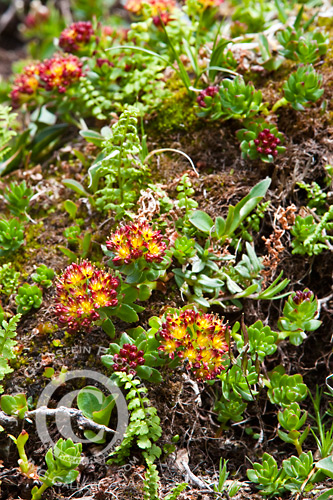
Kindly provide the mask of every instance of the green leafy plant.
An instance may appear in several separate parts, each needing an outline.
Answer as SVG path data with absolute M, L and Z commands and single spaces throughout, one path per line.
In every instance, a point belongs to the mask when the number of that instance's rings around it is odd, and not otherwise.
M 161 448 L 155 444 L 162 434 L 162 430 L 156 408 L 150 405 L 149 399 L 146 397 L 147 389 L 140 381 L 131 374 L 127 374 L 123 372 L 116 372 L 112 378 L 118 385 L 123 385 L 128 392 L 126 398 L 128 401 L 128 408 L 130 412 L 130 420 L 122 442 L 112 453 L 108 463 L 122 463 L 124 459 L 129 455 L 131 446 L 135 444 L 143 451 L 143 455 L 148 465 L 152 464 L 161 454 Z
M 294 238 L 292 242 L 293 249 L 291 253 L 296 254 L 304 255 L 306 254 L 310 256 L 317 255 L 330 247 L 330 242 L 333 238 L 333 236 L 326 233 L 333 229 L 333 222 L 329 222 L 333 219 L 333 207 L 332 205 L 326 213 L 321 218 L 317 225 L 313 215 L 309 215 L 304 218 L 298 215 L 296 217 L 295 222 L 290 231 Z
M 237 307 L 242 308 L 242 304 L 239 299 L 248 297 L 257 300 L 263 299 L 268 300 L 277 299 L 285 296 L 289 293 L 279 294 L 289 283 L 288 279 L 281 280 L 282 272 L 273 283 L 264 290 L 262 289 L 263 279 L 261 273 L 263 266 L 253 247 L 246 241 L 246 248 L 247 254 L 243 254 L 240 262 L 235 266 L 236 257 L 230 254 L 224 255 L 217 255 L 209 250 L 212 243 L 207 239 L 204 249 L 195 241 L 196 254 L 183 264 L 182 268 L 173 268 L 175 280 L 183 295 L 190 301 L 195 302 L 206 308 L 213 304 L 222 305 L 229 300 Z M 227 263 L 221 266 L 217 265 L 219 261 Z M 225 294 L 230 291 L 230 295 Z
M 1 407 L 4 412 L 9 415 L 15 415 L 22 419 L 24 418 L 25 414 L 28 410 L 28 406 L 26 396 L 24 393 L 20 393 L 13 396 L 11 395 L 1 395 Z
M 79 237 L 81 233 L 81 229 L 79 225 L 73 225 L 75 226 L 70 226 L 66 228 L 65 229 L 63 233 L 63 234 L 68 241 L 69 245 L 73 246 L 77 245 L 79 241 Z
M 41 306 L 43 299 L 41 289 L 37 286 L 26 283 L 18 288 L 18 293 L 16 297 L 15 296 L 15 301 L 17 305 L 17 312 L 20 314 L 25 314 L 29 312 L 33 308 L 37 309 Z
M 311 398 L 314 410 L 314 416 L 310 417 L 315 420 L 316 426 L 311 426 L 311 431 L 316 441 L 317 447 L 322 459 L 331 455 L 333 450 L 333 423 L 330 421 L 330 426 L 328 430 L 326 430 L 326 423 L 323 422 L 326 416 L 332 417 L 330 410 L 328 410 L 325 412 L 322 411 L 322 391 L 316 386 L 316 392 L 314 396 L 310 393 Z
M 181 222 L 182 224 L 187 221 L 190 215 L 194 209 L 198 207 L 198 203 L 193 199 L 191 197 L 195 192 L 193 188 L 190 180 L 188 174 L 184 174 L 181 178 L 177 186 L 177 191 L 178 193 L 177 198 L 178 202 L 177 204 L 179 208 L 185 210 L 185 216 Z
M 280 67 L 283 62 L 284 58 L 282 56 L 276 55 L 272 52 L 268 39 L 263 33 L 260 33 L 258 37 L 259 47 L 260 52 L 261 56 L 258 60 L 258 63 L 264 67 L 268 71 L 276 71 Z
M 77 403 L 78 407 L 82 412 L 85 417 L 90 419 L 97 423 L 108 427 L 112 411 L 116 402 L 117 395 L 115 396 L 111 394 L 106 397 L 98 388 L 91 386 L 87 386 L 80 390 L 77 396 Z M 105 442 L 105 434 L 102 430 L 98 435 L 94 432 L 90 430 L 85 430 L 84 434 L 86 438 L 95 443 L 101 444 Z
M 12 435 L 8 435 L 12 440 L 15 444 L 17 448 L 19 456 L 18 464 L 22 473 L 23 474 L 31 478 L 36 478 L 36 467 L 33 463 L 29 462 L 28 458 L 25 451 L 25 445 L 29 437 L 29 435 L 26 430 L 22 430 L 19 436 L 16 438 Z
M 258 371 L 255 365 L 245 356 L 239 355 L 232 366 L 226 371 L 221 373 L 218 377 L 221 381 L 221 385 L 222 393 L 220 398 L 216 401 L 214 409 L 218 414 L 218 420 L 222 423 L 221 427 L 222 429 L 229 420 L 236 422 L 243 420 L 243 414 L 249 401 L 254 401 L 258 394 L 257 385 L 259 378 Z
M 58 247 L 61 252 L 69 258 L 70 262 L 76 261 L 79 255 L 82 259 L 87 258 L 91 250 L 92 234 L 90 230 L 88 230 L 83 233 L 79 225 L 77 223 L 76 225 L 65 228 L 63 235 L 67 238 L 69 248 L 62 246 Z
M 9 365 L 8 361 L 9 361 L 15 358 L 14 348 L 18 342 L 12 339 L 16 337 L 17 333 L 16 331 L 18 323 L 21 317 L 21 314 L 16 314 L 18 315 L 12 317 L 9 321 L 2 320 L 0 326 L 0 379 L 2 380 L 4 376 L 14 371 Z M 0 392 L 3 392 L 3 388 L 4 387 L 0 386 Z
M 250 481 L 256 484 L 262 495 L 269 496 L 274 495 L 281 494 L 285 491 L 283 487 L 284 479 L 284 475 L 283 471 L 278 469 L 278 466 L 276 461 L 272 456 L 265 452 L 262 457 L 262 463 L 256 463 L 252 464 L 253 469 L 247 469 L 247 475 Z
M 45 490 L 58 482 L 69 484 L 76 480 L 79 473 L 76 469 L 81 461 L 82 443 L 75 443 L 70 439 L 65 440 L 61 438 L 58 440 L 53 449 L 49 449 L 46 454 L 45 459 L 47 466 L 47 470 L 44 476 L 40 478 L 43 484 L 39 489 L 36 485 L 31 492 L 32 496 L 32 500 L 40 500 Z
M 241 352 L 245 347 L 250 355 L 254 363 L 257 359 L 262 362 L 266 356 L 274 354 L 277 348 L 278 333 L 272 330 L 268 325 L 265 327 L 259 319 L 257 322 L 246 328 L 246 341 L 244 334 L 236 333 L 236 324 L 233 329 L 232 335 L 236 343 L 238 351 Z
M 33 190 L 28 187 L 27 186 L 25 181 L 23 181 L 19 184 L 15 182 L 10 183 L 10 186 L 5 189 L 4 193 L 4 197 L 8 204 L 10 212 L 15 216 L 22 220 L 27 220 L 27 213 L 30 201 L 33 195 Z
M 214 223 L 210 216 L 204 212 L 195 210 L 189 219 L 192 225 L 204 233 L 209 234 L 222 245 L 228 238 L 230 238 L 243 221 L 260 202 L 267 192 L 271 182 L 271 179 L 267 178 L 255 185 L 247 195 L 238 203 L 234 206 L 229 205 L 227 218 L 217 217 Z
M 35 272 L 31 275 L 31 279 L 35 282 L 42 286 L 46 288 L 50 287 L 55 276 L 55 273 L 53 269 L 47 267 L 47 266 L 43 264 L 37 268 Z
M 278 468 L 276 460 L 271 455 L 264 453 L 262 459 L 262 464 L 258 463 L 252 464 L 254 469 L 248 469 L 247 473 L 249 480 L 256 484 L 262 495 L 267 496 L 280 495 L 288 491 L 295 493 L 300 492 L 302 487 L 307 483 L 307 489 L 311 489 L 313 485 L 310 481 L 311 476 L 313 481 L 314 466 L 312 454 L 310 450 L 308 453 L 303 453 L 298 457 L 293 456 L 283 461 L 281 470 Z
M 233 14 L 232 19 L 244 25 L 245 30 L 251 33 L 262 32 L 269 24 L 271 13 L 274 8 L 271 2 L 259 2 L 259 3 L 254 0 L 247 0 L 240 5 L 237 1 L 236 7 L 237 7 Z
M 159 476 L 156 465 L 148 463 L 143 482 L 143 488 L 144 500 L 160 500 L 159 489 Z M 170 493 L 163 498 L 163 500 L 175 500 L 178 498 L 182 491 L 184 491 L 187 486 L 187 483 L 180 483 L 174 487 Z
M 75 220 L 76 218 L 78 207 L 76 203 L 69 199 L 64 201 L 64 207 L 66 211 L 69 215 L 72 220 Z M 82 158 L 82 162 L 84 159 L 85 158 Z M 77 150 L 76 153 L 77 154 L 78 154 Z M 82 157 L 78 158 L 81 159 L 81 158 Z
M 315 331 L 321 325 L 321 321 L 315 318 L 317 314 L 318 306 L 318 302 L 314 294 L 309 289 L 305 289 L 303 292 L 299 291 L 291 294 L 284 306 L 283 313 L 283 317 L 280 317 L 278 323 L 278 327 L 280 331 L 279 335 L 279 339 L 284 339 L 288 337 L 290 342 L 294 345 L 300 345 L 306 337 L 305 331 Z
M 239 490 L 240 490 L 241 486 L 236 480 L 231 484 L 227 486 L 226 482 L 229 476 L 229 472 L 227 470 L 227 465 L 228 461 L 221 458 L 219 465 L 219 474 L 218 483 L 214 485 L 214 492 L 224 493 L 231 498 L 236 495 Z
M 213 120 L 217 120 L 221 118 L 225 120 L 232 119 L 241 119 L 250 118 L 256 115 L 264 109 L 261 91 L 256 91 L 254 87 L 251 83 L 246 84 L 242 77 L 237 76 L 234 80 L 226 79 L 222 80 L 219 90 L 212 99 L 210 108 L 207 104 L 203 111 L 198 116 L 208 116 Z
M 306 191 L 307 197 L 307 207 L 311 209 L 316 209 L 316 213 L 319 215 L 325 214 L 325 206 L 327 199 L 327 195 L 317 183 L 313 182 L 310 184 L 303 182 L 297 182 L 298 186 Z
M 215 403 L 214 408 L 218 415 L 217 416 L 222 428 L 230 419 L 234 422 L 240 422 L 243 418 L 243 414 L 247 407 L 247 403 L 238 395 L 229 388 L 228 388 L 227 392 Z
M 308 412 L 306 411 L 302 413 L 297 402 L 292 403 L 282 411 L 281 409 L 278 413 L 278 420 L 280 424 L 287 432 L 287 433 L 279 429 L 278 434 L 281 439 L 286 442 L 294 445 L 299 455 L 301 455 L 302 451 L 302 445 L 308 435 L 310 430 L 310 426 L 308 426 L 302 433 L 298 431 L 305 423 L 307 419 Z
M 105 186 L 96 192 L 96 203 L 97 209 L 105 211 L 110 210 L 114 210 L 119 218 L 129 209 L 133 206 L 148 174 L 148 168 L 143 164 L 142 157 L 142 146 L 137 131 L 137 126 L 138 112 L 136 108 L 132 107 L 123 112 L 119 120 L 112 128 L 109 138 L 105 141 L 101 159 L 94 164 L 89 170 L 90 186 L 94 192 L 96 191 L 100 178 L 104 178 Z
M 156 367 L 161 367 L 167 363 L 167 359 L 162 355 L 158 349 L 160 343 L 156 338 L 156 334 L 160 326 L 160 322 L 154 317 L 149 320 L 150 329 L 147 332 L 140 326 L 122 334 L 120 338 L 117 342 L 110 344 L 108 351 L 101 359 L 104 365 L 115 371 L 120 371 L 133 374 L 138 376 L 142 379 L 157 383 L 162 382 L 162 376 L 160 372 Z M 178 364 L 173 361 L 173 365 Z
M 287 476 L 286 480 L 285 485 L 286 490 L 295 493 L 300 492 L 303 485 L 305 481 L 309 481 L 307 486 L 309 490 L 312 486 L 310 480 L 313 473 L 313 469 L 314 465 L 312 452 L 310 451 L 306 453 L 301 453 L 299 457 L 293 456 L 283 461 L 283 470 Z
M 268 388 L 267 394 L 271 403 L 279 405 L 283 407 L 288 407 L 291 403 L 303 401 L 307 397 L 308 391 L 307 387 L 303 382 L 303 378 L 300 374 L 290 375 L 285 374 L 285 369 L 280 365 L 275 367 L 273 371 L 269 373 L 269 380 L 265 378 L 265 384 Z
M 245 129 L 238 130 L 236 135 L 241 144 L 242 157 L 251 159 L 251 160 L 259 158 L 264 162 L 268 163 L 272 163 L 277 156 L 285 151 L 285 147 L 281 145 L 284 140 L 283 136 L 274 125 L 264 122 L 256 121 L 248 124 Z
M 15 271 L 11 264 L 4 264 L 0 268 L 0 294 L 3 294 L 9 296 L 14 293 L 17 289 L 19 282 L 20 273 Z
M 197 250 L 195 247 L 195 240 L 186 236 L 182 236 L 175 239 L 174 246 L 173 255 L 181 265 L 183 265 L 197 254 Z
M 16 251 L 24 242 L 24 226 L 17 219 L 13 218 L 8 220 L 4 219 L 0 219 L 0 256 L 6 256 Z
M 213 298 L 217 298 L 221 289 L 225 285 L 221 279 L 217 262 L 223 259 L 208 250 L 211 242 L 207 241 L 204 248 L 196 242 L 194 246 L 196 251 L 195 255 L 188 260 L 190 267 L 184 263 L 183 268 L 173 268 L 173 271 L 176 283 L 189 302 L 194 302 L 205 307 L 209 307 L 209 302 L 206 297 L 213 294 Z
M 296 72 L 292 73 L 288 80 L 285 83 L 283 87 L 284 93 L 284 97 L 275 103 L 272 109 L 272 112 L 276 112 L 279 107 L 284 106 L 290 103 L 295 110 L 301 111 L 312 102 L 316 102 L 323 94 L 324 90 L 320 88 L 322 77 L 320 74 L 315 71 L 312 65 L 303 65 L 298 68 Z
M 12 113 L 11 107 L 0 104 L 0 161 L 5 157 L 10 150 L 8 144 L 12 138 L 16 135 L 16 132 L 11 129 L 16 117 L 16 113 Z
M 328 47 L 328 43 L 329 39 L 326 33 L 317 30 L 305 32 L 303 28 L 288 27 L 277 34 L 277 38 L 283 48 L 280 52 L 283 56 L 294 61 L 305 63 L 315 63 L 321 56 L 326 54 Z

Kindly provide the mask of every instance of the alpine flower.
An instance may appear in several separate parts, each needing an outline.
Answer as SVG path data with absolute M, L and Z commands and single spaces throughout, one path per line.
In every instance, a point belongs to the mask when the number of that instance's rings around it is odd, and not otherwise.
M 165 352 L 172 360 L 176 356 L 187 362 L 187 368 L 191 369 L 198 380 L 207 380 L 216 378 L 221 372 L 225 368 L 224 363 L 229 350 L 226 340 L 226 333 L 229 328 L 218 316 L 211 314 L 206 314 L 189 309 L 181 312 L 177 311 L 172 314 L 168 314 L 161 328 L 156 334 L 159 339 L 161 344 L 159 350 Z
M 206 97 L 212 98 L 218 93 L 219 87 L 217 86 L 210 86 L 205 89 L 202 90 L 199 94 L 197 98 L 197 102 L 199 106 L 203 108 L 207 107 L 207 104 L 205 100 Z
M 297 305 L 299 305 L 304 302 L 310 302 L 314 295 L 312 291 L 308 289 L 303 290 L 305 291 L 299 291 L 301 290 L 296 291 L 294 296 L 292 296 L 292 301 Z
M 70 53 L 74 53 L 80 51 L 84 46 L 88 44 L 91 38 L 94 34 L 94 31 L 91 22 L 84 22 L 82 21 L 71 24 L 67 29 L 63 30 L 59 38 L 59 47 L 66 52 Z
M 77 82 L 82 75 L 82 63 L 76 56 L 70 55 L 64 56 L 58 55 L 53 58 L 46 60 L 41 64 L 39 76 L 44 88 L 49 91 L 56 89 L 59 93 L 65 93 L 68 87 Z
M 67 267 L 57 283 L 57 290 L 55 312 L 58 317 L 59 324 L 66 327 L 72 331 L 77 331 L 81 329 L 89 331 L 93 322 L 101 318 L 98 311 L 100 307 L 115 307 L 118 303 L 117 292 L 116 290 L 120 284 L 119 280 L 103 270 L 98 269 L 88 261 L 84 261 L 79 264 L 74 263 Z
M 271 154 L 273 155 L 273 157 L 277 156 L 278 152 L 276 148 L 280 143 L 280 139 L 273 134 L 268 128 L 266 128 L 259 133 L 256 139 L 254 139 L 254 143 L 256 147 L 258 153 Z
M 160 231 L 156 231 L 145 221 L 138 221 L 121 227 L 115 232 L 110 235 L 110 239 L 106 243 L 107 249 L 113 252 L 115 256 L 112 260 L 113 264 L 118 266 L 136 261 L 142 257 L 148 263 L 156 262 L 157 263 L 162 261 L 165 254 L 166 246 L 163 240 L 163 236 Z
M 10 95 L 12 101 L 13 107 L 17 107 L 23 102 L 32 99 L 36 95 L 39 84 L 40 63 L 30 64 L 24 68 L 22 73 L 17 76 L 14 81 L 13 88 Z
M 119 354 L 114 354 L 113 359 L 113 364 L 112 368 L 116 371 L 121 371 L 136 374 L 135 367 L 145 364 L 145 359 L 143 358 L 144 352 L 143 350 L 138 350 L 137 346 L 133 344 L 129 344 L 125 343 L 122 347 L 119 352 Z

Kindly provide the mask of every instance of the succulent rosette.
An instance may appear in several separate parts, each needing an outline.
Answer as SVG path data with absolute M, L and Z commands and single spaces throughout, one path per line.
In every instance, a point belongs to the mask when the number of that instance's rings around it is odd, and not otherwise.
M 316 297 L 312 291 L 307 288 L 302 291 L 297 291 L 290 294 L 283 308 L 283 316 L 279 318 L 278 327 L 280 331 L 279 336 L 282 339 L 289 337 L 290 342 L 294 345 L 299 345 L 307 338 L 306 331 L 311 332 L 319 328 L 322 322 L 317 319 L 318 301 Z
M 321 97 L 324 92 L 320 87 L 322 80 L 322 75 L 316 72 L 312 65 L 305 65 L 299 67 L 296 72 L 291 74 L 289 78 L 285 83 L 283 87 L 284 93 L 284 98 L 289 102 L 295 110 L 304 110 L 304 106 L 306 106 L 311 102 L 316 102 Z
M 236 135 L 241 144 L 242 157 L 244 158 L 255 159 L 260 158 L 263 162 L 272 163 L 279 154 L 283 153 L 286 149 L 282 145 L 284 138 L 283 134 L 279 132 L 277 128 L 274 125 L 259 121 L 250 123 L 247 128 L 239 130 Z
M 89 331 L 93 323 L 100 319 L 99 309 L 103 307 L 116 307 L 118 304 L 117 289 L 120 283 L 119 279 L 115 277 L 103 270 L 98 269 L 88 261 L 84 261 L 79 264 L 74 263 L 67 267 L 59 279 L 57 285 L 57 291 L 55 311 L 61 326 L 65 326 L 71 331 L 78 331 L 81 329 Z
M 198 114 L 198 116 L 208 117 L 212 120 L 225 119 L 223 120 L 234 119 L 239 119 L 241 120 L 251 118 L 258 114 L 262 110 L 264 106 L 262 102 L 262 95 L 261 91 L 256 91 L 251 82 L 245 83 L 243 77 L 239 76 L 233 79 L 225 78 L 222 81 L 216 93 L 216 87 L 211 86 L 201 92 L 197 99 L 198 104 L 202 109 Z
M 319 31 L 304 32 L 302 28 L 297 29 L 293 27 L 288 27 L 277 33 L 277 38 L 283 47 L 283 49 L 279 51 L 283 56 L 294 61 L 305 63 L 314 63 L 321 56 L 326 54 L 328 48 L 329 38 L 326 33 Z
M 159 339 L 161 344 L 158 350 L 162 351 L 172 359 L 177 357 L 187 363 L 187 369 L 191 369 L 197 379 L 202 380 L 208 380 L 216 378 L 225 368 L 229 349 L 226 339 L 226 334 L 229 329 L 228 325 L 216 315 L 199 312 L 191 309 L 183 311 L 176 311 L 167 315 L 165 321 L 162 325 L 161 329 L 156 334 Z

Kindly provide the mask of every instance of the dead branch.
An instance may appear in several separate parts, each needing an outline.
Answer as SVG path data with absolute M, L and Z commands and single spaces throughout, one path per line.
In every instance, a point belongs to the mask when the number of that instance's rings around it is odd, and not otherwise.
M 83 413 L 78 409 L 61 406 L 55 409 L 53 409 L 43 406 L 37 409 L 25 413 L 24 420 L 28 421 L 32 418 L 34 418 L 38 415 L 48 417 L 53 417 L 60 416 L 61 414 L 75 420 L 76 423 L 80 429 L 91 430 L 97 433 L 102 431 L 108 434 L 112 434 L 116 433 L 116 431 L 106 426 L 96 423 L 88 418 L 84 417 Z M 0 424 L 6 428 L 10 427 L 14 425 L 18 425 L 18 418 L 13 416 L 9 416 L 1 410 L 0 412 Z

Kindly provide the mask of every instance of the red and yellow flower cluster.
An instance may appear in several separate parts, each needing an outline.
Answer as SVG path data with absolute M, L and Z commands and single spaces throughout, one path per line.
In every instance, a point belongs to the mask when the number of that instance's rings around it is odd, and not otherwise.
M 12 100 L 13 106 L 16 107 L 23 102 L 30 99 L 37 94 L 38 89 L 44 89 L 48 91 L 56 90 L 60 93 L 64 93 L 72 85 L 77 82 L 82 75 L 82 62 L 76 56 L 70 55 L 64 56 L 58 55 L 53 58 L 34 64 L 27 65 L 21 74 L 17 76 L 14 82 L 13 89 L 10 95 Z
M 80 51 L 84 46 L 88 44 L 91 38 L 94 34 L 94 31 L 91 22 L 84 22 L 82 21 L 71 24 L 67 29 L 63 30 L 59 38 L 59 45 L 65 52 L 72 53 Z
M 81 329 L 89 331 L 92 323 L 100 318 L 98 311 L 99 307 L 115 307 L 118 303 L 117 294 L 116 290 L 120 283 L 118 279 L 102 270 L 98 270 L 95 266 L 88 261 L 84 261 L 80 264 L 72 264 L 65 269 L 57 284 L 57 291 L 55 311 L 60 325 L 65 326 L 72 331 L 77 331 Z
M 145 5 L 149 8 L 151 16 L 155 25 L 158 26 L 162 19 L 163 24 L 167 24 L 172 18 L 172 13 L 176 8 L 176 2 L 173 0 L 128 0 L 125 6 L 127 10 L 138 15 L 142 15 L 144 11 Z
M 223 364 L 226 359 L 228 351 L 228 346 L 225 335 L 229 325 L 223 323 L 223 320 L 212 314 L 206 314 L 192 310 L 185 310 L 185 311 L 167 315 L 166 320 L 157 334 L 160 338 L 161 345 L 158 350 L 164 351 L 172 360 L 175 355 L 187 362 L 187 367 L 193 371 L 197 379 L 202 380 L 215 379 L 224 368 Z
M 41 64 L 40 73 L 40 79 L 44 88 L 49 91 L 52 90 L 57 89 L 59 93 L 64 93 L 68 87 L 78 80 L 82 75 L 82 62 L 75 56 L 69 55 L 67 56 L 59 56 L 46 60 Z
M 39 86 L 39 80 L 40 64 L 30 64 L 23 69 L 23 73 L 17 76 L 14 82 L 13 89 L 10 95 L 14 107 L 17 107 L 19 103 L 29 99 L 36 94 L 37 90 Z
M 114 252 L 115 256 L 112 260 L 115 265 L 129 264 L 143 257 L 148 263 L 157 262 L 161 262 L 165 254 L 166 245 L 163 240 L 163 236 L 160 231 L 154 231 L 146 221 L 138 221 L 121 227 L 116 232 L 111 234 L 109 239 L 106 243 L 107 250 Z

